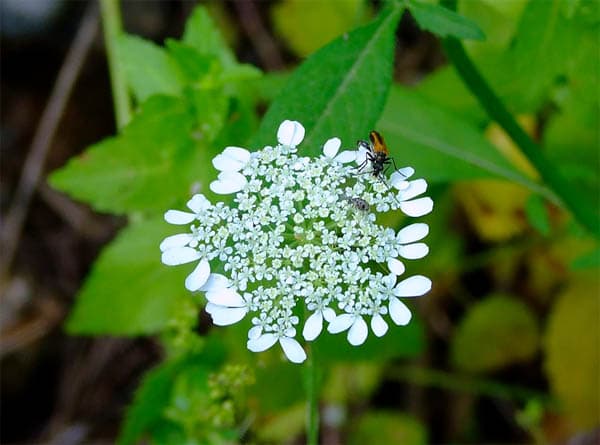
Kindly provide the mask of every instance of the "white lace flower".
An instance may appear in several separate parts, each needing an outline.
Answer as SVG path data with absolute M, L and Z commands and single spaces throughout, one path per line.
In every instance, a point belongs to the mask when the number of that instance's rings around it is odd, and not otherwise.
M 345 150 L 338 154 L 339 149 L 341 145 L 341 140 L 336 137 L 330 139 L 324 144 L 323 148 L 323 152 L 326 157 L 333 159 L 338 162 L 342 163 L 346 163 L 350 162 L 355 161 L 357 152 L 354 150 Z
M 357 174 L 356 168 L 345 164 L 362 159 L 361 148 L 339 152 L 342 143 L 338 138 L 330 138 L 323 146 L 323 155 L 316 158 L 299 156 L 297 146 L 303 141 L 305 130 L 299 122 L 285 120 L 277 131 L 278 144 L 254 152 L 238 147 L 228 147 L 212 161 L 220 174 L 210 185 L 211 191 L 221 194 L 235 194 L 232 207 L 219 203 L 212 205 L 202 194 L 195 195 L 187 204 L 191 212 L 170 210 L 164 215 L 168 223 L 190 226 L 189 232 L 168 236 L 160 245 L 163 264 L 175 265 L 198 261 L 194 270 L 185 280 L 186 289 L 206 293 L 206 309 L 216 325 L 230 325 L 250 317 L 247 346 L 252 352 L 264 351 L 278 343 L 289 360 L 297 364 L 307 359 L 304 350 L 296 338 L 298 325 L 302 325 L 302 336 L 306 342 L 314 340 L 323 332 L 325 322 L 329 333 L 347 332 L 348 343 L 357 346 L 365 343 L 370 329 L 379 338 L 389 330 L 387 316 L 398 326 L 410 322 L 411 312 L 400 298 L 421 296 L 431 288 L 431 280 L 418 274 L 397 282 L 405 270 L 402 260 L 423 258 L 429 251 L 422 239 L 428 234 L 428 225 L 421 223 L 410 224 L 399 231 L 377 224 L 376 213 L 399 210 L 410 216 L 421 216 L 431 211 L 433 203 L 429 197 L 421 197 L 428 185 L 423 179 L 411 179 L 415 171 L 408 166 L 395 172 L 387 179 L 383 175 Z M 300 320 L 296 313 L 306 313 L 305 320 Z

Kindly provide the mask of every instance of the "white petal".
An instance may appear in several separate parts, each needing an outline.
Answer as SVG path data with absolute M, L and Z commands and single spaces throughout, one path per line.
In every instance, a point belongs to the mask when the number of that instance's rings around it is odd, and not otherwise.
M 351 327 L 354 322 L 355 315 L 349 314 L 341 314 L 336 317 L 328 326 L 328 332 L 335 334 L 336 333 L 342 332 L 346 330 Z
M 367 324 L 361 316 L 357 316 L 349 331 L 348 330 L 347 339 L 351 345 L 356 346 L 363 344 L 365 342 L 368 335 L 368 328 Z
M 164 215 L 164 219 L 169 223 L 179 225 L 187 224 L 193 221 L 196 217 L 196 215 L 191 213 L 177 210 L 168 210 Z
M 432 284 L 430 279 L 426 277 L 419 275 L 415 275 L 404 280 L 397 284 L 397 285 L 394 289 L 394 295 L 402 297 L 413 297 L 420 296 L 428 292 L 431 288 Z
M 402 174 L 398 171 L 396 171 L 391 174 L 390 178 L 390 182 L 392 186 L 399 190 L 403 190 L 407 189 L 410 185 L 410 182 L 406 180 L 407 178 Z
M 257 338 L 248 340 L 247 347 L 250 351 L 255 352 L 259 352 L 267 350 L 277 342 L 277 337 L 271 333 L 267 333 Z
M 198 290 L 205 284 L 209 277 L 210 273 L 210 265 L 207 259 L 202 259 L 196 267 L 193 272 L 188 275 L 185 281 L 185 288 L 193 292 Z
M 424 223 L 415 223 L 405 227 L 399 231 L 397 235 L 397 239 L 400 243 L 405 244 L 412 243 L 420 240 L 426 236 L 429 232 L 429 226 Z
M 280 126 L 278 130 L 277 137 L 279 143 L 283 145 L 294 147 L 301 143 L 304 137 L 305 133 L 305 129 L 299 122 L 295 121 L 285 120 Z
M 231 158 L 243 163 L 246 164 L 250 161 L 251 155 L 249 151 L 244 148 L 232 146 L 224 148 L 223 155 Z
M 211 306 L 209 310 L 208 306 L 211 304 L 209 302 L 206 309 L 211 316 L 214 324 L 220 326 L 225 326 L 229 325 L 234 324 L 243 319 L 247 313 L 247 308 L 229 308 L 221 306 L 215 305 Z
M 253 326 L 248 332 L 248 339 L 254 339 L 258 338 L 261 334 L 263 329 L 262 326 Z
M 404 179 L 408 179 L 409 178 L 414 174 L 415 170 L 411 167 L 405 167 L 397 170 L 397 171 Z
M 307 357 L 305 352 L 297 340 L 289 337 L 280 337 L 279 341 L 286 356 L 291 362 L 296 363 L 301 363 L 305 361 Z
M 428 246 L 424 243 L 416 243 L 412 244 L 405 245 L 400 247 L 399 251 L 399 255 L 404 258 L 409 259 L 417 259 L 425 257 L 428 254 L 429 250 Z
M 355 160 L 357 165 L 362 165 L 367 159 L 367 150 L 361 147 L 359 147 L 356 153 L 356 158 Z
M 222 171 L 228 171 L 235 172 L 240 170 L 249 162 L 251 155 L 249 151 L 243 148 L 230 146 L 226 148 L 223 152 L 215 157 L 212 162 L 216 169 Z
M 225 288 L 214 291 L 210 291 L 206 293 L 206 297 L 208 301 L 214 304 L 222 306 L 233 307 L 242 307 L 246 306 L 246 303 L 242 296 L 233 289 L 229 288 Z
M 332 158 L 336 155 L 341 145 L 341 141 L 339 138 L 335 137 L 330 139 L 324 144 L 323 148 L 323 152 L 327 157 Z
M 188 208 L 189 208 L 196 213 L 199 213 L 200 211 L 208 209 L 212 206 L 210 202 L 204 195 L 200 194 L 195 194 L 187 203 Z
M 347 163 L 352 162 L 356 160 L 357 152 L 358 151 L 352 150 L 344 150 L 336 156 L 335 156 L 334 160 L 341 163 Z
M 331 322 L 336 316 L 336 314 L 334 310 L 330 308 L 326 308 L 322 311 L 324 319 L 328 322 Z
M 411 321 L 412 315 L 408 307 L 397 298 L 391 298 L 389 305 L 389 310 L 390 316 L 394 323 L 401 326 L 407 325 Z
M 201 257 L 200 253 L 194 249 L 189 247 L 180 247 L 167 250 L 162 253 L 161 260 L 163 264 L 168 265 L 176 265 L 185 264 L 196 260 Z
M 402 202 L 400 204 L 401 209 L 407 216 L 416 217 L 422 216 L 427 214 L 431 212 L 433 208 L 433 203 L 432 199 L 428 197 L 424 197 L 415 200 Z
M 372 317 L 371 322 L 371 328 L 373 332 L 377 337 L 381 337 L 386 334 L 386 333 L 388 329 L 388 325 L 380 314 L 377 314 Z
M 391 273 L 397 276 L 401 275 L 405 272 L 405 267 L 403 263 L 399 260 L 394 258 L 390 258 L 387 262 L 388 269 L 389 269 Z
M 215 291 L 226 288 L 230 285 L 229 279 L 222 274 L 212 273 L 206 282 L 199 290 L 204 292 Z
M 388 289 L 392 289 L 394 286 L 396 282 L 397 277 L 394 273 L 390 273 L 382 278 L 382 281 L 384 284 Z
M 310 341 L 314 340 L 318 337 L 322 330 L 323 324 L 323 314 L 320 312 L 316 312 L 309 316 L 305 323 L 303 330 L 303 336 L 305 340 Z
M 238 171 L 243 168 L 244 164 L 223 154 L 219 154 L 213 158 L 212 163 L 215 168 L 220 171 Z
M 424 193 L 427 189 L 427 182 L 422 178 L 410 182 L 408 188 L 404 190 L 400 193 L 400 198 L 403 202 L 411 199 Z
M 211 182 L 209 187 L 214 193 L 221 194 L 226 194 L 235 193 L 243 189 L 247 183 L 245 176 L 238 172 L 228 171 L 223 171 L 218 175 L 218 180 Z
M 161 252 L 174 248 L 186 246 L 193 237 L 191 233 L 184 233 L 182 234 L 178 234 L 170 236 L 166 238 L 161 242 L 160 247 Z

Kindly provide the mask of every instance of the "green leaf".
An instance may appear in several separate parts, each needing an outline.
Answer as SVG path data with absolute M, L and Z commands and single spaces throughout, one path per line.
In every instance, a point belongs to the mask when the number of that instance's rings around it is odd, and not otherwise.
M 567 20 L 563 13 L 562 0 L 541 1 L 537 0 L 530 0 L 524 10 L 514 40 L 514 44 L 501 62 L 504 67 L 510 67 L 510 69 L 502 69 L 495 73 L 501 83 L 510 83 L 512 78 L 523 79 L 525 82 L 519 93 L 521 97 L 519 101 L 539 104 L 551 85 L 556 82 L 559 76 L 565 73 L 568 62 L 577 49 L 580 31 L 579 26 L 572 20 Z
M 191 297 L 183 285 L 186 274 L 191 272 L 193 265 L 171 268 L 161 264 L 159 247 L 160 241 L 168 235 L 168 226 L 162 219 L 133 223 L 119 233 L 121 234 L 104 249 L 94 265 L 91 272 L 79 293 L 73 310 L 67 322 L 67 330 L 73 334 L 97 334 L 134 335 L 155 333 L 163 329 L 170 319 L 181 299 Z
M 207 11 L 205 7 L 199 6 L 194 9 L 192 14 L 187 20 L 183 37 L 182 42 L 193 48 L 203 55 L 212 55 L 219 59 L 224 67 L 236 64 L 234 56 Z
M 529 308 L 519 300 L 505 295 L 493 295 L 471 307 L 465 318 L 461 322 L 452 340 L 451 355 L 453 364 L 458 368 L 469 372 L 478 373 L 496 370 L 507 365 L 532 359 L 539 348 L 539 330 L 536 319 Z
M 215 56 L 211 55 L 202 54 L 193 47 L 173 39 L 166 39 L 165 44 L 170 56 L 177 64 L 189 83 L 197 82 L 206 77 L 214 76 L 216 71 L 221 68 L 218 60 Z
M 413 0 L 408 3 L 408 8 L 420 27 L 442 37 L 455 37 L 461 39 L 485 40 L 485 36 L 476 23 L 465 17 L 453 11 L 438 5 L 429 3 L 423 3 Z
M 481 133 L 476 127 L 442 108 L 435 103 L 401 87 L 396 86 L 391 89 L 388 103 L 378 124 L 380 129 L 385 135 L 391 154 L 399 165 L 410 165 L 416 168 L 418 173 L 432 182 L 444 182 L 468 179 L 491 177 L 500 177 L 523 184 L 533 190 L 547 192 L 539 185 L 531 181 L 513 167 Z
M 531 195 L 527 200 L 525 208 L 527 218 L 530 224 L 539 231 L 542 235 L 547 236 L 550 232 L 550 223 L 548 213 L 543 199 L 537 195 Z
M 117 41 L 117 53 L 122 62 L 129 86 L 138 102 L 142 102 L 152 95 L 163 94 L 177 96 L 181 93 L 182 81 L 181 74 L 178 70 L 177 66 L 164 49 L 151 42 L 136 36 L 124 34 Z
M 128 445 L 137 443 L 143 434 L 148 432 L 149 427 L 161 419 L 163 410 L 169 401 L 174 378 L 181 367 L 181 361 L 173 361 L 164 363 L 146 373 L 140 385 L 136 391 L 134 400 L 128 410 L 117 441 L 117 445 Z
M 71 159 L 67 165 L 51 175 L 50 182 L 52 186 L 67 193 L 74 198 L 91 204 L 96 210 L 117 213 L 140 211 L 162 212 L 182 199 L 195 181 L 204 176 L 199 168 L 210 165 L 210 160 L 216 153 L 209 151 L 198 137 L 193 107 L 183 100 L 164 96 L 155 96 L 144 103 L 141 110 L 119 136 L 107 139 L 91 147 L 78 157 Z
M 175 424 L 166 418 L 165 410 L 173 400 L 177 403 L 180 396 L 178 385 L 191 377 L 196 379 L 203 378 L 193 389 L 208 396 L 206 375 L 209 371 L 214 370 L 223 362 L 223 354 L 216 345 L 208 344 L 201 353 L 185 355 L 163 363 L 147 372 L 135 393 L 134 400 L 128 408 L 117 442 L 118 445 L 127 445 L 138 443 L 144 434 L 149 434 L 160 443 L 165 443 L 157 438 L 169 431 L 178 437 L 183 433 Z M 198 417 L 198 413 L 189 412 L 187 416 L 192 415 Z M 182 443 L 181 439 L 173 442 Z M 184 399 L 187 394 L 183 394 Z
M 286 0 L 273 4 L 271 11 L 272 21 L 276 31 L 296 54 L 302 57 L 306 57 L 322 46 L 343 33 L 362 22 L 366 14 L 365 2 L 361 0 L 329 1 L 314 2 L 308 8 L 305 0 Z
M 392 78 L 394 32 L 402 9 L 397 8 L 384 14 L 378 19 L 335 40 L 314 54 L 298 68 L 266 114 L 257 135 L 252 140 L 251 146 L 273 145 L 278 126 L 284 119 L 299 120 L 307 130 L 303 144 L 303 153 L 316 155 L 325 141 L 334 136 L 339 136 L 346 145 L 353 145 L 358 138 L 363 138 L 373 126 L 383 108 Z

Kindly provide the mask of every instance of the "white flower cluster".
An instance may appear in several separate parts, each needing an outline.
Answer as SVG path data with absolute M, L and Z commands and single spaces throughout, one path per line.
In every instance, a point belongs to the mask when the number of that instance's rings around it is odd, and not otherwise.
M 208 301 L 206 309 L 216 325 L 231 325 L 252 314 L 247 346 L 252 351 L 264 351 L 279 342 L 289 360 L 298 364 L 306 359 L 305 351 L 296 339 L 297 326 L 303 319 L 302 334 L 306 341 L 313 341 L 322 332 L 325 319 L 329 333 L 347 332 L 347 338 L 351 345 L 361 345 L 368 336 L 368 319 L 373 333 L 380 337 L 388 331 L 387 314 L 396 325 L 407 325 L 412 314 L 399 298 L 420 296 L 431 289 L 431 281 L 420 274 L 397 281 L 405 267 L 399 258 L 412 259 L 423 258 L 428 252 L 428 246 L 420 241 L 428 234 L 428 225 L 421 223 L 410 224 L 397 232 L 376 223 L 376 213 L 399 209 L 412 218 L 432 211 L 433 203 L 430 197 L 415 198 L 426 191 L 427 184 L 424 179 L 408 180 L 415 171 L 409 167 L 394 172 L 389 180 L 360 172 L 348 163 L 361 163 L 366 155 L 359 151 L 339 151 L 341 141 L 335 137 L 324 144 L 322 157 L 314 158 L 299 156 L 297 147 L 304 138 L 304 128 L 297 121 L 283 121 L 277 135 L 279 144 L 252 153 L 240 147 L 228 147 L 212 161 L 220 173 L 209 189 L 218 194 L 235 194 L 233 208 L 220 203 L 212 204 L 201 194 L 194 195 L 187 204 L 190 211 L 168 210 L 164 217 L 170 224 L 189 225 L 190 231 L 167 237 L 161 244 L 162 262 L 168 266 L 198 261 L 197 266 L 184 282 L 187 290 L 204 292 Z

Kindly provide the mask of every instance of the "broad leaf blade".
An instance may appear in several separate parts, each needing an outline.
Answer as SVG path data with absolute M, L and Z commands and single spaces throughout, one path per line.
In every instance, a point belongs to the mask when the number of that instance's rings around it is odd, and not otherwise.
M 123 65 L 128 84 L 137 100 L 141 102 L 154 94 L 180 95 L 182 86 L 181 75 L 175 63 L 164 49 L 151 42 L 136 36 L 124 34 L 117 39 L 118 56 Z
M 392 154 L 399 165 L 410 165 L 416 168 L 418 172 L 432 182 L 449 182 L 458 180 L 491 177 L 499 177 L 520 183 L 534 190 L 548 194 L 541 186 L 528 179 L 515 169 L 481 133 L 477 128 L 414 92 L 395 86 L 391 91 L 387 106 L 378 126 L 386 136 Z
M 431 32 L 442 37 L 455 37 L 461 39 L 485 40 L 485 36 L 478 26 L 471 20 L 455 12 L 436 4 L 424 3 L 417 1 L 412 1 L 407 4 L 411 13 L 421 28 Z
M 82 155 L 73 159 L 63 168 L 52 174 L 50 181 L 52 186 L 79 200 L 90 203 L 96 210 L 115 213 L 124 213 L 132 211 L 162 212 L 177 201 L 176 197 L 189 190 L 194 182 L 203 178 L 199 166 L 210 165 L 211 154 L 207 148 L 194 139 L 196 121 L 192 107 L 182 100 L 163 96 L 155 96 L 144 103 L 141 110 L 119 136 L 107 139 L 91 147 Z
M 236 64 L 235 58 L 223 38 L 219 30 L 215 25 L 212 19 L 205 8 L 200 6 L 196 8 L 188 19 L 186 23 L 184 34 L 181 42 L 196 49 L 201 55 L 212 55 L 220 59 L 223 66 L 228 66 Z
M 257 135 L 253 138 L 252 146 L 260 146 L 273 143 L 279 125 L 284 119 L 299 120 L 307 130 L 303 147 L 308 148 L 307 154 L 317 154 L 321 145 L 330 137 L 339 136 L 346 146 L 353 145 L 358 138 L 364 137 L 373 126 L 383 108 L 392 78 L 394 32 L 401 10 L 396 9 L 367 25 L 338 38 L 317 52 L 299 67 L 267 112 Z
M 181 299 L 190 297 L 183 285 L 186 273 L 190 273 L 194 266 L 171 268 L 161 264 L 159 245 L 168 232 L 166 223 L 160 219 L 132 224 L 121 232 L 116 239 L 105 248 L 96 262 L 77 298 L 76 304 L 67 322 L 67 330 L 74 334 L 98 334 L 131 335 L 148 334 L 160 331 L 170 319 Z

